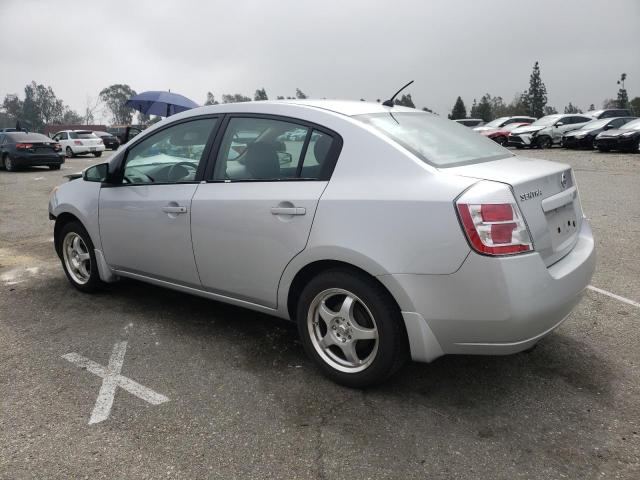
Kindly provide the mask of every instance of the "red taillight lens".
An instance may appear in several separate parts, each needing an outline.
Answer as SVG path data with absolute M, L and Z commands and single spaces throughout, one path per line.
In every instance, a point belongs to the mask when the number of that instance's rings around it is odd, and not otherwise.
M 20 143 L 16 144 L 16 149 L 21 150 L 31 149 L 33 148 L 33 144 L 23 143 Z
M 532 242 L 528 230 L 513 196 L 507 186 L 494 182 L 481 182 L 466 192 L 456 203 L 457 210 L 465 233 L 473 249 L 480 253 L 491 255 L 509 255 L 533 250 Z
M 75 140 L 74 143 L 76 145 L 83 145 L 83 143 L 79 140 Z

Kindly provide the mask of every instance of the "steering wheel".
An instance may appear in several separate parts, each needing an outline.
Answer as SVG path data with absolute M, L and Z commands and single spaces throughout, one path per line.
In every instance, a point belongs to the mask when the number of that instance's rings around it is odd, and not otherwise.
M 187 172 L 175 177 L 175 182 L 185 177 L 190 174 L 189 168 L 194 169 L 194 177 L 197 170 L 197 164 L 190 162 L 182 161 L 184 162 L 179 162 L 174 164 L 169 167 L 167 174 L 167 179 L 170 181 L 174 181 L 174 176 L 180 171 L 176 168 L 181 167 L 184 172 Z

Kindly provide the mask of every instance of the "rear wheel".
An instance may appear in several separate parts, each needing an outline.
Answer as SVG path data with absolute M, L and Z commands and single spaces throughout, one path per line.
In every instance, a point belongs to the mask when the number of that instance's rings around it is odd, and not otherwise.
M 93 153 L 95 157 L 101 157 L 102 153 L 103 152 L 95 152 Z
M 499 136 L 494 139 L 498 144 L 502 146 L 506 146 L 507 142 L 507 138 L 504 136 Z
M 324 374 L 337 383 L 354 388 L 363 388 L 383 382 L 402 366 L 408 355 L 408 345 L 400 311 L 386 290 L 366 275 L 346 270 L 331 270 L 322 273 L 310 281 L 301 294 L 297 309 L 298 330 L 306 353 L 317 363 Z
M 101 287 L 103 283 L 100 278 L 97 267 L 94 247 L 88 234 L 83 226 L 77 222 L 69 222 L 62 227 L 56 239 L 56 244 L 63 268 L 68 279 L 73 286 L 79 290 L 87 293 L 92 292 Z
M 66 147 L 66 155 L 68 158 L 72 158 L 74 156 L 73 149 L 72 151 L 71 147 Z
M 4 164 L 5 170 L 6 170 L 10 172 L 14 172 L 18 169 L 14 162 L 8 154 L 4 156 Z

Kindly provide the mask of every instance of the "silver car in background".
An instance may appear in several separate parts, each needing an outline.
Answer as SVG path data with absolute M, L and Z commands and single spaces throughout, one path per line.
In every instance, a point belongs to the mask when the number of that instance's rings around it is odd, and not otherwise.
M 409 358 L 427 363 L 445 354 L 509 354 L 528 349 L 563 322 L 580 298 L 593 273 L 595 261 L 594 241 L 588 221 L 584 218 L 572 169 L 564 164 L 519 157 L 462 125 L 409 108 L 362 102 L 300 100 L 217 105 L 193 109 L 157 123 L 124 146 L 106 163 L 87 168 L 81 176 L 53 190 L 49 206 L 50 218 L 55 220 L 55 247 L 70 283 L 87 293 L 120 277 L 129 277 L 296 321 L 305 351 L 332 380 L 349 386 L 364 387 L 386 380 Z

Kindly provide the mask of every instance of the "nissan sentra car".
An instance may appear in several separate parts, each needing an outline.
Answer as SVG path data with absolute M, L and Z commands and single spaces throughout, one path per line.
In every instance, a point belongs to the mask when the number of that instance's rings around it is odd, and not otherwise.
M 362 102 L 304 100 L 216 105 L 189 110 L 159 122 L 125 145 L 106 163 L 95 165 L 53 191 L 48 208 L 54 227 L 55 248 L 71 285 L 86 293 L 124 276 L 296 321 L 304 349 L 328 377 L 349 387 L 364 387 L 386 380 L 409 358 L 427 363 L 445 354 L 510 354 L 529 349 L 565 321 L 590 281 L 595 265 L 594 239 L 583 213 L 573 173 L 569 165 L 520 157 L 462 125 L 416 109 Z

